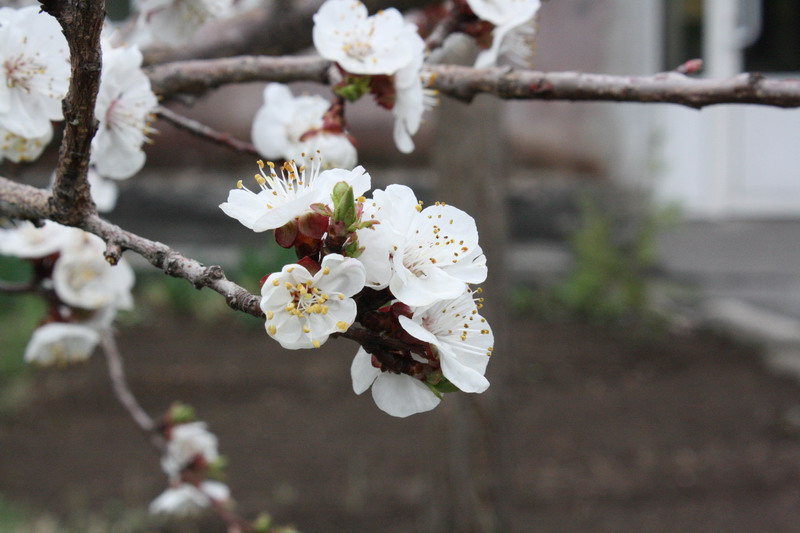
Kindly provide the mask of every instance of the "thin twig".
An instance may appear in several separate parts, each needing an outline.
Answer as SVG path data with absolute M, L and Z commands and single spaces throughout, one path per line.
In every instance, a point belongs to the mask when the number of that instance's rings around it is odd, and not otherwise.
M 259 157 L 260 155 L 256 148 L 250 143 L 237 139 L 230 134 L 218 131 L 197 121 L 179 114 L 165 107 L 159 106 L 155 113 L 160 117 L 171 123 L 178 128 L 188 132 L 193 135 L 230 149 L 239 153 Z
M 33 284 L 28 282 L 12 282 L 8 281 L 0 280 L 0 292 L 13 293 L 30 293 L 35 292 L 39 289 Z
M 227 304 L 234 309 L 258 317 L 264 317 L 260 307 L 260 298 L 227 279 L 222 268 L 218 266 L 206 266 L 193 259 L 186 257 L 162 243 L 147 239 L 127 231 L 95 215 L 91 215 L 74 226 L 99 236 L 107 242 L 111 242 L 121 250 L 132 250 L 140 255 L 157 268 L 161 269 L 168 275 L 185 279 L 198 289 L 208 287 L 224 296 Z M 47 218 L 49 214 L 48 203 L 50 196 L 48 191 L 25 185 L 0 177 L 0 212 L 12 218 L 33 220 Z
M 157 424 L 142 408 L 129 388 L 125 374 L 123 360 L 116 343 L 113 333 L 107 329 L 101 333 L 101 345 L 108 365 L 109 373 L 115 395 L 120 403 L 130 415 L 133 420 L 142 431 L 147 434 L 155 447 L 162 452 L 166 449 L 166 442 L 157 430 Z

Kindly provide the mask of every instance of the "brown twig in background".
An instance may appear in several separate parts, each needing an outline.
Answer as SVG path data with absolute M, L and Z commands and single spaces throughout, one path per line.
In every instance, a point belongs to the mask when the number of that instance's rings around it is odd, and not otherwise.
M 28 282 L 12 282 L 8 281 L 0 280 L 0 292 L 13 293 L 32 293 L 37 291 L 36 285 Z
M 101 61 L 100 36 L 104 22 L 105 12 L 103 0 L 42 0 L 42 9 L 56 18 L 62 27 L 70 52 L 71 74 L 67 96 L 63 102 L 64 130 L 50 205 L 52 218 L 63 223 L 74 224 L 95 210 L 87 179 L 91 141 L 97 128 L 94 113 L 96 98 L 100 83 Z
M 233 150 L 237 152 L 257 157 L 261 157 L 258 151 L 252 144 L 235 138 L 230 134 L 218 131 L 197 121 L 179 114 L 165 107 L 160 106 L 156 111 L 156 115 L 171 123 L 178 128 L 198 137 Z
M 165 453 L 167 442 L 158 430 L 158 424 L 143 409 L 130 389 L 125 375 L 123 359 L 111 330 L 104 330 L 101 335 L 101 346 L 107 362 L 110 377 L 115 395 L 120 403 L 140 429 L 149 436 L 152 444 L 161 453 Z M 229 531 L 250 532 L 254 531 L 252 523 L 233 512 L 222 503 L 204 492 L 210 503 L 211 508 L 229 527 Z M 202 491 L 202 487 L 198 486 L 198 490 Z
M 117 346 L 113 333 L 109 330 L 104 330 L 101 335 L 101 346 L 106 359 L 114 393 L 120 403 L 125 409 L 139 428 L 150 437 L 151 443 L 162 453 L 166 448 L 166 441 L 158 431 L 156 422 L 145 412 L 129 388 L 125 374 L 122 356 Z

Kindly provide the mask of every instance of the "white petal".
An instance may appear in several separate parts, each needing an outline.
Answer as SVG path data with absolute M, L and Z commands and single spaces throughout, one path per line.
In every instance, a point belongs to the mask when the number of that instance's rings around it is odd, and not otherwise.
M 356 394 L 359 395 L 366 391 L 373 383 L 377 377 L 381 374 L 380 370 L 371 364 L 372 356 L 360 347 L 351 364 L 351 374 L 353 389 Z
M 403 316 L 399 316 L 399 323 L 407 333 L 419 340 L 436 345 L 438 341 L 435 335 L 410 318 Z
M 416 413 L 428 411 L 434 408 L 440 403 L 440 399 L 424 384 L 418 380 L 406 375 L 398 375 L 386 372 L 376 378 L 372 388 L 372 393 L 374 401 L 379 408 L 390 415 L 398 417 L 406 417 Z
M 340 293 L 347 297 L 351 297 L 361 291 L 365 285 L 366 277 L 364 266 L 356 259 L 343 257 L 339 254 L 329 254 L 323 258 L 320 271 L 314 277 L 314 285 L 326 293 Z
M 447 346 L 440 349 L 440 359 L 443 375 L 452 383 L 464 392 L 473 393 L 480 393 L 485 391 L 489 386 L 488 380 L 479 372 L 461 362 L 450 354 Z

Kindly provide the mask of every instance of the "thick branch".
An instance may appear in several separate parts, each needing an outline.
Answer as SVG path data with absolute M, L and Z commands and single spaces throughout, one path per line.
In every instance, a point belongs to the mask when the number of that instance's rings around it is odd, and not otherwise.
M 800 80 L 769 80 L 758 74 L 741 74 L 732 78 L 722 79 L 691 78 L 677 72 L 662 73 L 651 76 L 622 76 L 573 72 L 555 72 L 551 73 L 505 68 L 480 69 L 451 65 L 435 65 L 426 70 L 431 76 L 429 87 L 449 96 L 466 101 L 481 93 L 486 93 L 505 99 L 528 99 L 582 101 L 604 101 L 678 104 L 698 109 L 709 105 L 720 104 L 757 104 L 791 108 L 800 107 Z
M 259 153 L 253 145 L 235 138 L 230 134 L 218 131 L 197 121 L 176 113 L 168 108 L 164 107 L 160 107 L 155 111 L 159 117 L 169 122 L 178 128 L 188 132 L 193 135 L 241 153 L 257 157 L 261 157 Z
M 287 83 L 295 81 L 313 81 L 327 84 L 330 62 L 317 57 L 276 57 L 240 56 L 220 59 L 184 61 L 155 66 L 147 69 L 153 91 L 164 99 L 180 94 L 188 94 L 199 95 L 225 84 L 255 81 L 273 81 Z
M 100 37 L 105 15 L 104 0 L 72 0 L 60 1 L 48 0 L 43 2 L 43 9 L 55 17 L 61 25 L 70 50 L 71 74 L 68 94 L 63 103 L 65 125 L 51 201 L 52 218 L 60 222 L 74 224 L 95 210 L 86 177 L 88 169 L 91 140 L 96 130 L 96 123 L 94 115 L 95 103 L 100 81 L 101 63 Z
M 571 72 L 545 72 L 504 68 L 478 69 L 452 65 L 431 65 L 423 68 L 423 74 L 429 81 L 429 87 L 454 98 L 467 101 L 484 92 L 505 99 L 638 102 L 643 103 L 671 103 L 697 108 L 715 104 L 756 104 L 791 108 L 800 106 L 800 80 L 771 80 L 756 74 L 742 74 L 728 79 L 706 79 L 689 77 L 676 71 L 647 76 L 625 76 Z M 331 63 L 319 57 L 281 57 L 267 58 L 246 56 L 237 58 L 172 63 L 154 67 L 149 73 L 155 92 L 166 99 L 181 93 L 197 95 L 225 84 L 247 81 L 314 81 L 327 84 Z

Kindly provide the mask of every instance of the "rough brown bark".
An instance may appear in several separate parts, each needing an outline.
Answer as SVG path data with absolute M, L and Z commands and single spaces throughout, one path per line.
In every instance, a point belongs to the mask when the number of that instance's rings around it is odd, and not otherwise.
M 68 93 L 63 103 L 63 111 L 65 124 L 52 196 L 50 200 L 50 218 L 68 224 L 75 224 L 95 210 L 86 178 L 89 164 L 91 142 L 97 127 L 94 112 L 96 98 L 99 86 L 102 63 L 100 40 L 105 14 L 104 0 L 72 0 L 62 1 L 48 0 L 42 2 L 43 10 L 55 17 L 61 25 L 70 50 L 71 75 Z

